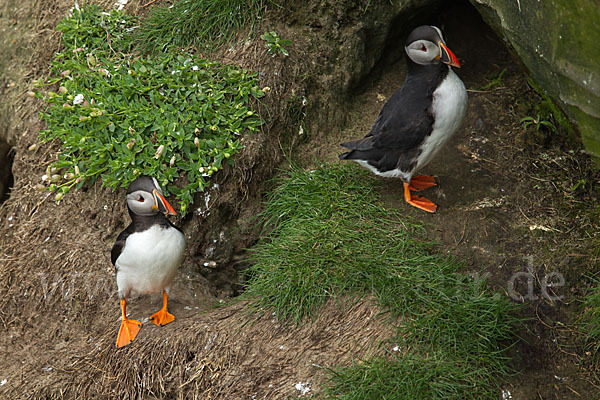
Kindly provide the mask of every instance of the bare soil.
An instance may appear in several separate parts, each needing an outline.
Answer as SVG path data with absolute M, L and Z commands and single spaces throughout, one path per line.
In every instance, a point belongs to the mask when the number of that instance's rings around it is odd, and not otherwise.
M 298 120 L 288 108 L 303 97 L 303 59 L 296 62 L 271 60 L 268 66 L 258 66 L 265 52 L 260 42 L 239 46 L 239 56 L 226 51 L 219 56 L 262 71 L 263 83 L 273 88 L 267 105 L 275 120 L 262 137 L 251 138 L 236 170 L 226 171 L 221 180 L 220 204 L 209 218 L 202 217 L 203 210 L 183 222 L 190 244 L 169 305 L 177 321 L 161 329 L 147 322 L 133 345 L 118 351 L 113 347 L 120 317 L 112 267 L 108 254 L 117 234 L 128 222 L 122 194 L 95 186 L 84 192 L 70 193 L 59 206 L 34 187 L 57 148 L 26 149 L 37 139 L 39 104 L 25 96 L 30 80 L 42 76 L 59 39 L 52 28 L 73 4 L 69 1 L 22 1 L 0 5 L 0 27 L 13 29 L 5 37 L 12 64 L 2 77 L 2 95 L 13 103 L 8 138 L 15 147 L 13 171 L 15 182 L 9 199 L 0 207 L 0 398 L 254 398 L 283 399 L 301 395 L 294 385 L 307 384 L 313 394 L 323 382 L 324 369 L 380 351 L 379 342 L 389 336 L 389 329 L 377 316 L 378 308 L 367 300 L 348 304 L 348 299 L 330 303 L 316 319 L 299 326 L 281 326 L 267 314 L 259 317 L 243 303 L 219 303 L 239 292 L 236 260 L 240 250 L 256 238 L 251 219 L 260 205 L 260 192 L 284 150 L 287 154 L 303 138 L 279 136 Z M 523 129 L 520 119 L 531 114 L 540 97 L 527 84 L 525 70 L 468 5 L 447 8 L 435 21 L 464 66 L 458 72 L 469 90 L 469 111 L 461 129 L 439 157 L 422 172 L 438 176 L 439 185 L 423 193 L 439 205 L 439 212 L 431 216 L 404 204 L 400 183 L 391 179 L 384 182 L 381 196 L 389 207 L 404 209 L 408 218 L 422 222 L 439 245 L 439 250 L 463 261 L 466 273 L 486 274 L 493 288 L 524 303 L 522 315 L 530 319 L 519 328 L 510 353 L 517 374 L 500 384 L 515 399 L 598 399 L 598 382 L 590 360 L 578 338 L 575 323 L 581 313 L 580 301 L 590 288 L 589 276 L 596 272 L 599 258 L 598 214 L 600 175 L 578 144 L 565 134 Z M 296 149 L 300 159 L 308 168 L 322 161 L 336 162 L 340 142 L 365 135 L 386 100 L 404 82 L 403 54 L 388 52 L 340 109 L 327 114 L 346 114 L 346 124 L 326 132 L 309 132 L 312 140 Z M 160 307 L 160 295 L 133 298 L 127 310 L 132 317 L 143 320 Z M 505 69 L 500 85 L 482 88 Z M 126 6 L 132 12 L 144 12 L 139 1 Z M 526 276 L 532 276 L 533 296 L 527 293 Z M 281 27 L 282 37 L 292 37 L 291 28 Z M 218 268 L 203 265 L 216 259 Z

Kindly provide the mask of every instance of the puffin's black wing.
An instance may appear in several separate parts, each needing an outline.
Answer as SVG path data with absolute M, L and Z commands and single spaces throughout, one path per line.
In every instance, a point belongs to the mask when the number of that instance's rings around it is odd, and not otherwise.
M 433 117 L 430 112 L 431 93 L 426 90 L 419 90 L 418 85 L 405 84 L 385 104 L 370 131 L 363 139 L 342 143 L 342 146 L 352 150 L 341 155 L 339 159 L 364 160 L 382 172 L 397 168 L 401 164 L 405 164 L 404 169 L 408 169 L 414 154 L 418 151 L 419 146 L 432 131 Z
M 114 266 L 116 266 L 116 261 L 124 249 L 127 237 L 132 233 L 134 229 L 134 225 L 131 223 L 128 227 L 119 234 L 116 241 L 111 250 L 111 261 Z

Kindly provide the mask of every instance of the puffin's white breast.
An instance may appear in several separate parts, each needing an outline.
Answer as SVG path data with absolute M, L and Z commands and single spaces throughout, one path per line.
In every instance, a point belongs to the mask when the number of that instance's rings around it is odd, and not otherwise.
M 464 84 L 451 68 L 447 76 L 433 93 L 433 99 L 431 111 L 434 117 L 434 122 L 432 132 L 425 140 L 421 146 L 421 150 L 415 170 L 425 166 L 445 144 L 456 131 L 460 125 L 464 117 L 467 106 L 467 93 Z
M 131 292 L 141 294 L 157 292 L 169 286 L 183 257 L 185 246 L 185 239 L 183 234 L 178 230 L 172 227 L 163 227 L 156 225 L 142 232 L 135 232 L 127 237 L 123 250 L 115 262 L 117 269 L 117 284 L 120 297 L 128 297 Z

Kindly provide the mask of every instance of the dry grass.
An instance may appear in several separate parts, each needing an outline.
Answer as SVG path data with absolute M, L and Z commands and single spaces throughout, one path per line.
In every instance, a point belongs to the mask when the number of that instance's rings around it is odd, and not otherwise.
M 377 344 L 391 334 L 391 328 L 376 318 L 377 309 L 369 300 L 344 306 L 331 302 L 317 318 L 301 327 L 282 326 L 268 316 L 254 321 L 245 311 L 245 303 L 240 303 L 209 313 L 198 314 L 181 319 L 164 328 L 146 328 L 133 344 L 117 352 L 114 347 L 115 324 L 92 340 L 78 340 L 50 351 L 42 357 L 30 357 L 23 366 L 19 384 L 11 381 L 4 389 L 4 395 L 14 398 L 114 398 L 116 392 L 120 398 L 137 398 L 142 393 L 149 396 L 175 398 L 264 398 L 283 398 L 297 394 L 294 387 L 297 382 L 309 382 L 314 391 L 322 381 L 322 368 L 346 363 L 358 355 L 365 356 L 378 353 Z

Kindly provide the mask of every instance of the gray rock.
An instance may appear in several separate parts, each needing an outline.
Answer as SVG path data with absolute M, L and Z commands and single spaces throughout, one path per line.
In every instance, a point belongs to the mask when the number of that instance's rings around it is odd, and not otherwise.
M 567 114 L 578 126 L 587 152 L 600 161 L 600 6 L 596 0 L 474 0 L 470 0 L 475 6 L 489 25 L 510 43 L 529 70 L 534 78 L 547 93 Z

